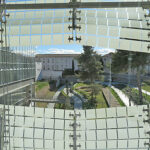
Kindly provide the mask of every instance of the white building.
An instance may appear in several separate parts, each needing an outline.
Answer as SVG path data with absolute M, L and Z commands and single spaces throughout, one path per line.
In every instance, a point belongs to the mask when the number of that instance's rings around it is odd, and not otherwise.
M 45 79 L 56 79 L 60 77 L 62 77 L 62 72 L 66 69 L 72 69 L 73 63 L 74 61 L 74 70 L 78 70 L 78 63 L 76 59 L 76 56 L 77 58 L 78 54 L 39 54 L 37 55 L 36 56 L 36 62 L 41 62 L 42 64 L 41 71 L 39 71 L 39 67 L 36 68 L 37 72 L 38 72 L 37 75 L 41 75 L 40 76 L 40 78 Z M 38 79 L 39 77 L 35 77 Z M 40 72 L 42 73 L 39 74 L 39 72 Z M 39 66 L 38 64 L 37 66 Z
M 36 80 L 41 80 L 42 78 L 42 62 L 37 62 L 35 63 L 36 69 Z

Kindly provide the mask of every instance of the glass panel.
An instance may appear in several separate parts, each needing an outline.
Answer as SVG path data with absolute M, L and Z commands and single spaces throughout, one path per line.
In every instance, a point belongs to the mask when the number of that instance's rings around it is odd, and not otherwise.
M 86 126 L 88 130 L 95 129 L 96 129 L 95 122 L 95 120 L 86 120 Z
M 93 109 L 89 110 L 86 110 L 86 118 L 89 119 L 94 119 L 96 117 L 95 114 L 95 110 Z
M 96 120 L 97 124 L 97 129 L 106 129 L 106 120 L 104 119 L 98 119 L 100 120 Z

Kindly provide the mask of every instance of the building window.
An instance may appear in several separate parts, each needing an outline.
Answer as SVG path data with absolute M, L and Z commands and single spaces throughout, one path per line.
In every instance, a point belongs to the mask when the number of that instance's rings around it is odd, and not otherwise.
M 54 58 L 52 58 L 52 63 L 54 63 Z
M 54 64 L 52 67 L 52 70 L 54 70 Z
M 45 70 L 45 66 L 43 66 L 43 70 Z

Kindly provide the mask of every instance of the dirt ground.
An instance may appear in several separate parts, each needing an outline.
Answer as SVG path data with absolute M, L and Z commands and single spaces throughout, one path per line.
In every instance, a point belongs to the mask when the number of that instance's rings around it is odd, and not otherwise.
M 49 89 L 49 85 L 47 86 L 45 86 L 39 90 L 36 91 L 36 98 L 41 99 L 52 99 L 53 95 L 54 97 L 55 91 L 50 91 Z M 46 108 L 48 104 L 49 103 L 45 103 L 37 102 L 36 105 L 38 107 Z

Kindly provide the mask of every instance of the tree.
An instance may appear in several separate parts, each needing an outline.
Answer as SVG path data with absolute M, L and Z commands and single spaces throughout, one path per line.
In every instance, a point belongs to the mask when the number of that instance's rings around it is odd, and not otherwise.
M 90 80 L 91 83 L 94 83 L 95 80 L 100 78 L 101 73 L 103 72 L 102 70 L 103 68 L 102 63 L 101 59 L 102 61 L 101 55 L 99 55 L 95 52 L 93 47 L 89 46 L 83 46 L 83 50 L 84 52 L 77 58 L 80 66 L 80 70 L 79 77 L 83 80 Z
M 66 79 L 65 83 L 67 95 L 69 95 L 69 81 L 67 80 Z
M 142 90 L 141 86 L 142 86 L 141 74 L 143 73 L 144 66 L 149 63 L 149 55 L 146 53 L 136 52 L 132 52 L 119 50 L 113 55 L 112 62 L 112 70 L 115 72 L 124 72 L 128 70 L 129 63 L 128 65 L 129 56 L 131 56 L 132 60 L 131 61 L 131 69 L 136 69 L 136 73 L 137 83 L 139 94 L 139 99 L 141 104 L 143 103 L 143 99 Z
M 93 100 L 93 96 L 96 100 L 96 97 L 100 90 L 101 89 L 99 85 L 95 84 L 92 84 L 91 87 L 91 91 L 92 89 L 91 96 Z
M 72 60 L 72 71 L 74 75 L 75 68 L 74 64 L 74 60 Z

